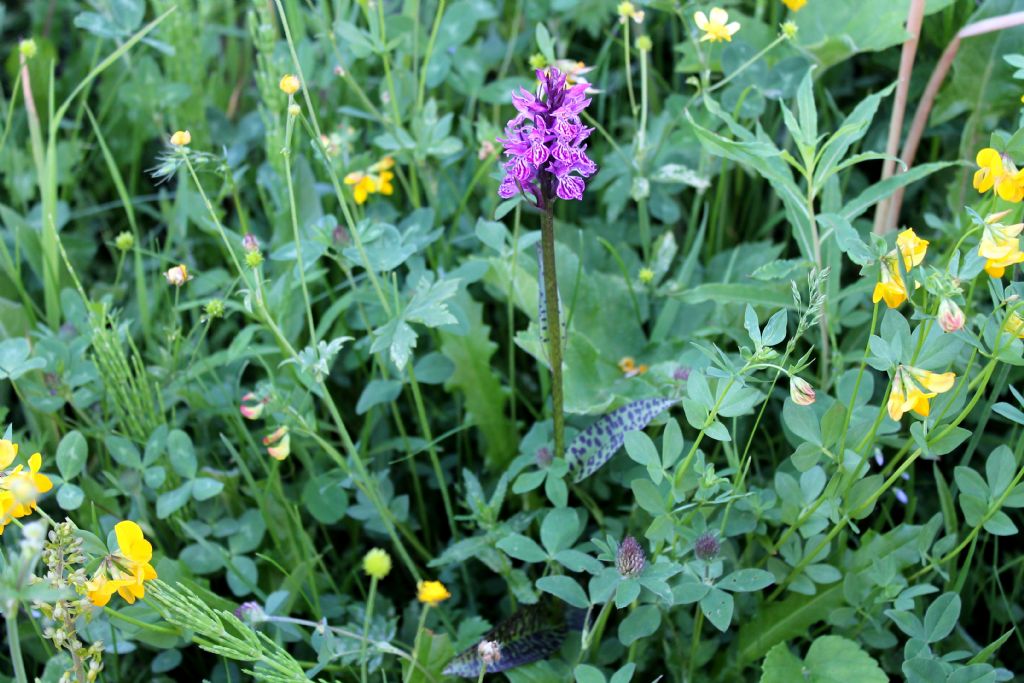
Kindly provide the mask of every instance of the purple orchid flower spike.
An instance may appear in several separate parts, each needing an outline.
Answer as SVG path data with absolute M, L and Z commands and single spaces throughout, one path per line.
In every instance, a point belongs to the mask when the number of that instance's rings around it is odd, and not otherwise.
M 554 67 L 536 72 L 539 82 L 536 95 L 521 88 L 519 93 L 512 93 L 512 102 L 518 113 L 506 126 L 504 138 L 499 138 L 508 159 L 504 164 L 505 176 L 499 187 L 498 194 L 507 200 L 520 192 L 531 194 L 539 208 L 545 208 L 556 198 L 567 200 L 581 200 L 585 189 L 585 179 L 597 172 L 597 166 L 587 155 L 585 142 L 593 130 L 581 124 L 580 113 L 592 102 L 586 95 L 587 84 L 566 85 L 566 75 Z

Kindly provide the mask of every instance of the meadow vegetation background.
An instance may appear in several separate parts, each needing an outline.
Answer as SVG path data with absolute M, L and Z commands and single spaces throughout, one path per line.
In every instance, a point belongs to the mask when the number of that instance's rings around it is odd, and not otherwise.
M 1017 539 L 1024 502 L 1024 309 L 1020 238 L 1024 192 L 1024 0 L 722 0 L 718 2 L 575 0 L 33 0 L 0 8 L 0 602 L 5 624 L 2 681 L 444 681 L 815 681 L 988 683 L 1011 680 L 1024 654 L 1024 554 Z

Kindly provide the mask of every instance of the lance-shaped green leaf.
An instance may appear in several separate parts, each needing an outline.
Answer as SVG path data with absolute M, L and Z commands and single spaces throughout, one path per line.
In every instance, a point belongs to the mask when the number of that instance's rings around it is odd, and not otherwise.
M 602 417 L 578 434 L 568 447 L 566 456 L 574 481 L 578 482 L 592 474 L 610 459 L 624 443 L 626 433 L 642 429 L 667 408 L 676 403 L 678 399 L 670 398 L 652 398 L 638 400 L 621 407 Z

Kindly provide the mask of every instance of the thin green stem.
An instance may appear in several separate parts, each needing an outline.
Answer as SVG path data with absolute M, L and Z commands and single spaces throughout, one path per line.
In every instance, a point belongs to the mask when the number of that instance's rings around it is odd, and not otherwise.
M 548 346 L 548 354 L 551 367 L 551 388 L 555 457 L 560 458 L 564 456 L 564 413 L 561 322 L 557 280 L 553 213 L 550 201 L 541 215 L 542 234 L 541 239 L 542 262 L 544 271 L 543 285 L 546 299 Z
M 436 41 L 446 4 L 446 0 L 439 0 L 432 27 L 430 36 L 429 36 L 419 79 L 416 103 L 416 112 L 421 111 L 424 105 L 426 81 L 427 73 Z
M 5 607 L 6 615 L 5 619 L 7 637 L 11 661 L 14 669 L 14 676 L 16 683 L 28 683 L 26 672 L 21 650 L 21 644 L 17 620 L 20 609 L 18 604 L 15 600 L 12 605 Z
M 307 321 L 309 327 L 310 345 L 316 347 L 317 338 L 306 276 L 302 242 L 300 238 L 291 165 L 291 149 L 292 135 L 294 128 L 294 117 L 287 113 L 288 119 L 286 126 L 285 146 L 282 152 L 284 156 L 286 182 L 289 200 L 290 217 L 296 254 L 296 262 L 299 272 L 300 283 L 304 301 Z M 293 104 L 293 95 L 289 95 L 289 105 Z
M 372 576 L 370 588 L 367 599 L 360 646 L 360 679 L 361 683 L 367 683 L 367 670 L 368 664 L 366 654 L 366 649 L 368 638 L 368 634 L 372 618 L 378 581 L 377 576 Z

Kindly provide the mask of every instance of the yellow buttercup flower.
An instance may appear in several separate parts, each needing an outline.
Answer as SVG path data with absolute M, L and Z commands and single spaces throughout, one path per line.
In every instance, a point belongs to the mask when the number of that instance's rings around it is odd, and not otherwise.
M 179 147 L 188 145 L 191 141 L 191 133 L 187 130 L 178 130 L 170 137 L 170 143 L 175 146 Z
M 116 592 L 130 604 L 145 596 L 144 582 L 157 578 L 157 573 L 150 563 L 152 556 L 152 546 L 137 523 L 128 520 L 117 523 L 114 529 L 119 550 L 104 557 L 93 576 L 86 584 L 87 597 L 97 606 L 105 606 Z
M 740 24 L 736 22 L 728 22 L 728 14 L 724 9 L 716 7 L 711 10 L 708 16 L 703 11 L 699 11 L 694 14 L 694 21 L 698 29 L 705 32 L 700 41 L 721 42 L 731 42 L 731 38 L 740 28 Z
M 40 454 L 36 453 L 29 457 L 27 471 L 23 465 L 17 465 L 12 470 L 7 470 L 18 454 L 18 445 L 8 440 L 0 440 L 0 535 L 2 535 L 4 528 L 15 519 L 24 517 L 36 510 L 38 497 L 43 493 L 50 491 L 53 486 L 51 480 L 44 474 L 40 474 L 42 459 Z
M 165 278 L 168 284 L 176 287 L 180 287 L 193 278 L 192 277 L 185 264 L 180 264 L 173 267 L 164 273 Z
M 911 411 L 927 418 L 930 411 L 929 399 L 952 388 L 956 375 L 952 372 L 936 373 L 909 366 L 899 365 L 895 371 L 892 388 L 887 405 L 888 413 L 894 421 L 899 421 L 906 412 Z
M 374 579 L 381 580 L 389 574 L 392 568 L 392 561 L 390 556 L 385 550 L 378 548 L 373 548 L 363 557 L 363 569 L 366 574 Z
M 798 11 L 807 4 L 807 0 L 782 0 L 783 4 L 785 4 L 790 10 L 795 12 Z
M 980 168 L 975 173 L 973 179 L 973 185 L 980 193 L 984 194 L 994 187 L 998 195 L 1004 200 L 1016 203 L 1024 200 L 1024 171 L 1018 171 L 1011 160 L 992 148 L 984 148 L 977 153 L 976 162 Z
M 301 83 L 297 76 L 291 74 L 287 74 L 280 79 L 279 88 L 288 95 L 293 95 L 300 89 Z
M 418 592 L 418 600 L 423 603 L 431 606 L 435 606 L 439 603 L 450 598 L 451 594 L 440 581 L 421 581 L 417 584 Z

